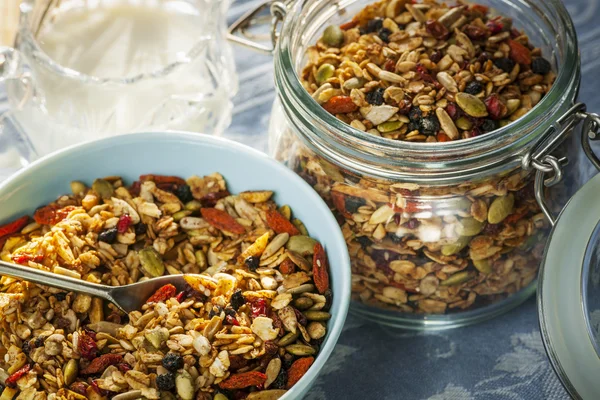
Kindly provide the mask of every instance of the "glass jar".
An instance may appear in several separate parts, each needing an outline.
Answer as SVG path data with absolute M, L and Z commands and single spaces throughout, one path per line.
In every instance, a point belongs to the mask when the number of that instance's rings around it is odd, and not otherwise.
M 554 179 L 545 182 L 557 189 L 545 195 L 565 199 L 569 188 L 563 182 L 555 185 L 561 176 L 561 159 L 549 153 L 566 153 L 571 146 L 567 134 L 583 116 L 584 106 L 573 107 L 580 82 L 580 68 L 576 36 L 570 17 L 560 1 L 528 0 L 523 1 L 491 0 L 484 3 L 514 21 L 551 62 L 557 74 L 553 87 L 532 110 L 519 119 L 491 133 L 473 138 L 443 143 L 416 143 L 388 140 L 352 128 L 324 110 L 303 87 L 298 75 L 306 62 L 306 49 L 317 41 L 326 26 L 347 22 L 372 0 L 352 0 L 341 2 L 310 0 L 288 4 L 275 3 L 276 16 L 285 13 L 275 53 L 275 80 L 279 96 L 274 105 L 270 127 L 270 150 L 272 155 L 302 176 L 329 204 L 344 233 L 352 261 L 353 287 L 353 312 L 383 324 L 416 329 L 438 329 L 473 323 L 499 314 L 523 302 L 535 291 L 535 280 L 551 225 L 537 201 L 534 186 L 535 171 L 540 170 L 539 180 L 543 181 L 544 173 L 555 173 Z

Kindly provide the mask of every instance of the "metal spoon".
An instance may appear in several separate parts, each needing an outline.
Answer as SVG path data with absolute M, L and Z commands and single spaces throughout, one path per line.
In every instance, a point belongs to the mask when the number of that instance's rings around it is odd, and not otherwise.
M 136 310 L 140 310 L 142 306 L 147 300 L 153 294 L 161 287 L 167 284 L 172 284 L 179 290 L 183 290 L 186 285 L 183 275 L 169 275 L 151 279 L 136 283 L 122 286 L 110 286 L 98 284 L 16 264 L 0 261 L 0 275 L 9 276 L 15 278 L 19 278 L 34 283 L 74 292 L 86 294 L 107 300 L 116 305 L 118 308 L 127 313 Z

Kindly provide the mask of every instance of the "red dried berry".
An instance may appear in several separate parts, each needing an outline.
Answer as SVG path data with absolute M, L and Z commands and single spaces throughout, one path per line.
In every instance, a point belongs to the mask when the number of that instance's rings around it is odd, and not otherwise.
M 437 20 L 428 20 L 426 23 L 426 28 L 429 33 L 435 38 L 439 40 L 445 40 L 449 36 L 449 32 L 447 28 L 441 23 Z
M 176 292 L 176 287 L 170 283 L 159 288 L 145 303 L 154 303 L 163 302 L 175 296 Z
M 464 33 L 472 40 L 479 41 L 485 40 L 488 35 L 488 30 L 485 29 L 475 25 L 468 25 L 463 28 Z
M 448 114 L 451 118 L 452 120 L 456 120 L 462 116 L 462 113 L 459 107 L 458 107 L 456 103 L 452 102 L 448 102 L 445 109 Z
M 489 114 L 492 119 L 497 120 L 503 118 L 507 113 L 507 107 L 500 99 L 496 93 L 492 93 L 491 95 L 487 97 L 484 101 L 486 107 Z
M 267 314 L 267 307 L 266 300 L 261 298 L 254 300 L 251 304 L 252 317 L 266 316 Z
M 493 35 L 495 35 L 501 32 L 504 28 L 503 24 L 501 23 L 497 20 L 489 20 L 486 24 L 487 27 Z
M 214 207 L 217 203 L 219 199 L 229 196 L 231 194 L 226 190 L 222 190 L 224 191 L 211 192 L 203 196 L 200 200 L 201 203 L 203 207 Z
M 82 357 L 89 360 L 93 360 L 97 356 L 98 350 L 97 344 L 90 334 L 86 332 L 81 332 L 78 339 L 78 351 Z
M 394 72 L 395 70 L 395 66 L 396 64 L 394 60 L 390 59 L 389 59 L 385 62 L 384 67 L 384 69 L 390 72 Z
M 132 368 L 129 364 L 125 363 L 121 363 L 117 365 L 117 367 L 122 373 L 126 373 L 128 371 L 132 369 Z
M 182 303 L 187 297 L 187 293 L 184 291 L 182 291 L 177 294 L 176 299 L 179 303 Z
M 141 182 L 139 181 L 135 181 L 128 189 L 130 194 L 135 197 L 139 196 L 141 189 Z
M 234 317 L 230 315 L 226 315 L 226 317 L 225 318 L 227 323 L 231 325 L 238 326 L 240 325 L 237 319 Z
M 29 216 L 24 216 L 16 220 L 8 223 L 4 225 L 0 226 L 0 237 L 10 235 L 19 232 L 22 228 L 26 226 L 29 221 Z
M 90 375 L 100 373 L 104 371 L 107 367 L 113 365 L 117 365 L 121 363 L 123 358 L 120 354 L 104 354 L 92 360 L 92 362 L 85 368 L 79 372 L 83 375 Z
M 129 214 L 125 214 L 120 217 L 118 222 L 117 225 L 117 231 L 122 234 L 126 233 L 128 229 L 132 222 L 132 218 Z
M 16 387 L 16 382 L 24 376 L 31 370 L 31 366 L 28 364 L 26 364 L 11 375 L 6 379 L 5 384 L 5 385 L 9 387 L 14 388 Z

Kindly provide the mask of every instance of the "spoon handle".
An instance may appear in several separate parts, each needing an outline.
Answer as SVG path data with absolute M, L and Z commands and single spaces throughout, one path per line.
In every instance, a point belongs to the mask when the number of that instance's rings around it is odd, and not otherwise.
M 17 264 L 0 261 L 0 275 L 10 276 L 10 277 L 23 279 L 27 281 L 69 291 L 87 294 L 105 299 L 114 303 L 114 300 L 109 292 L 112 287 L 96 284 L 82 280 L 64 276 L 45 271 L 23 266 Z

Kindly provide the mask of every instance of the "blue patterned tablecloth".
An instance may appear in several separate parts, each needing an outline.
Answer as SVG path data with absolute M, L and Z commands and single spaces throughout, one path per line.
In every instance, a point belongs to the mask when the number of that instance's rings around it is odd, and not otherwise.
M 332 399 L 505 400 L 569 399 L 550 365 L 541 341 L 535 299 L 533 298 L 520 307 L 496 319 L 473 326 L 435 333 L 419 333 L 392 329 L 378 326 L 349 315 L 340 340 L 308 398 L 313 400 Z M 236 59 L 241 89 L 235 99 L 233 122 L 225 136 L 265 151 L 270 109 L 275 96 L 271 57 L 259 55 L 243 48 L 235 47 Z M 599 112 L 600 106 L 598 73 L 600 65 L 600 26 L 595 18 L 600 18 L 600 0 L 564 0 L 578 30 L 583 68 L 583 79 L 580 99 L 587 103 L 589 110 Z M 237 0 L 230 10 L 231 21 L 261 1 Z M 0 170 L 0 180 L 11 171 Z M 2 101 L 0 92 L 0 109 Z

